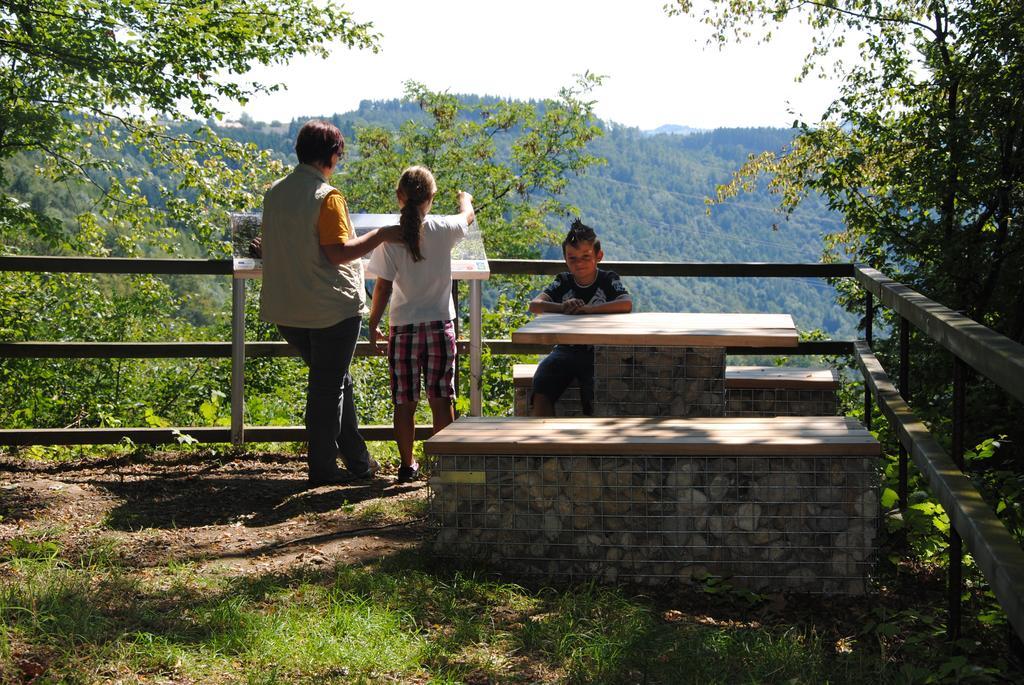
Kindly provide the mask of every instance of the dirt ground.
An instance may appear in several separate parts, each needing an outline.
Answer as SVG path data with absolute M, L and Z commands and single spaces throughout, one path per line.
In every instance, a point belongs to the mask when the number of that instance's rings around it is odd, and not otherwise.
M 0 456 L 0 545 L 44 529 L 58 530 L 63 553 L 86 547 L 98 537 L 117 540 L 119 555 L 135 567 L 192 562 L 202 569 L 218 568 L 233 573 L 283 571 L 296 564 L 356 563 L 375 560 L 418 543 L 426 529 L 420 513 L 427 490 L 423 482 L 395 486 L 393 474 L 352 485 L 307 489 L 305 459 L 281 454 L 246 455 L 234 458 L 205 454 L 157 453 L 145 455 L 56 464 L 26 461 L 16 457 Z

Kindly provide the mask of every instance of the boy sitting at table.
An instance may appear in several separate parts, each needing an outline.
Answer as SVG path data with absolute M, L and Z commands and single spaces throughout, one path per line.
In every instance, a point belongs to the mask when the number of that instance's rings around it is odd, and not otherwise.
M 632 311 L 632 300 L 616 273 L 597 268 L 604 255 L 594 230 L 576 218 L 562 243 L 563 255 L 569 271 L 560 273 L 528 306 L 531 313 L 597 314 L 626 313 Z M 559 344 L 539 364 L 533 379 L 532 416 L 555 416 L 555 404 L 573 380 L 578 380 L 583 413 L 593 416 L 594 377 L 594 347 L 589 345 L 567 345 Z

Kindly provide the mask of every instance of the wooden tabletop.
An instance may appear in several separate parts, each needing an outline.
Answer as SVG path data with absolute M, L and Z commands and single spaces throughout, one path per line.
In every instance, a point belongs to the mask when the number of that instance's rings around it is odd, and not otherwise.
M 621 417 L 547 418 L 521 417 L 462 417 L 423 443 L 427 455 L 452 455 L 461 454 L 498 455 L 592 456 L 603 455 L 735 455 L 794 456 L 799 455 L 876 456 L 881 453 L 879 443 L 857 422 L 848 417 L 721 418 L 694 419 Z
M 786 314 L 688 313 L 639 313 L 590 315 L 543 314 L 511 334 L 513 343 L 556 344 L 635 345 L 693 347 L 795 347 L 798 343 L 798 334 L 791 316 Z

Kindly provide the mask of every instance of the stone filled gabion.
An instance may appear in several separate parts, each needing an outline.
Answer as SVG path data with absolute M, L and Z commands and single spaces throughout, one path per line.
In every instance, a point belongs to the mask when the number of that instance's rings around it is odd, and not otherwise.
M 598 416 L 639 416 L 706 417 L 723 416 L 725 409 L 725 348 L 706 347 L 596 346 L 595 351 L 595 391 L 594 414 Z
M 440 529 L 433 545 L 440 555 L 473 558 L 494 564 L 509 572 L 551 578 L 591 578 L 610 583 L 626 581 L 658 585 L 709 575 L 731 577 L 733 584 L 754 589 L 850 594 L 862 594 L 875 542 L 879 508 L 873 459 L 865 457 L 815 456 L 709 456 L 705 457 L 513 456 L 450 455 L 434 457 L 430 516 Z
M 631 416 L 716 417 L 725 415 L 725 348 L 702 348 L 623 346 L 596 346 L 594 350 L 595 362 L 594 395 L 594 416 Z M 556 415 L 570 417 L 583 415 L 578 386 L 574 382 L 555 405 Z M 532 389 L 521 385 L 515 389 L 514 416 L 529 416 Z
M 579 417 L 584 415 L 580 398 L 578 385 L 574 383 L 568 387 L 555 405 L 555 415 L 559 417 Z M 532 396 L 532 387 L 526 386 L 515 386 L 514 391 L 513 416 L 531 416 Z
M 729 388 L 727 391 L 725 416 L 730 417 L 814 416 L 833 416 L 837 414 L 837 398 L 834 390 L 811 390 L 780 388 Z

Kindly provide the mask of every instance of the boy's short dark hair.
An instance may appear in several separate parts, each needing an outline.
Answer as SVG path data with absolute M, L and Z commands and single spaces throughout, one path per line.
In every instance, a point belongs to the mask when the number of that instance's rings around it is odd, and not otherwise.
M 583 224 L 581 220 L 577 217 L 573 222 L 565 238 L 562 242 L 563 256 L 565 255 L 566 248 L 569 244 L 575 247 L 580 243 L 592 243 L 595 254 L 601 251 L 601 245 L 593 228 Z
M 332 154 L 344 152 L 344 139 L 339 129 L 331 123 L 321 120 L 310 120 L 303 125 L 297 135 L 295 146 L 295 151 L 300 163 L 315 165 L 330 166 Z

